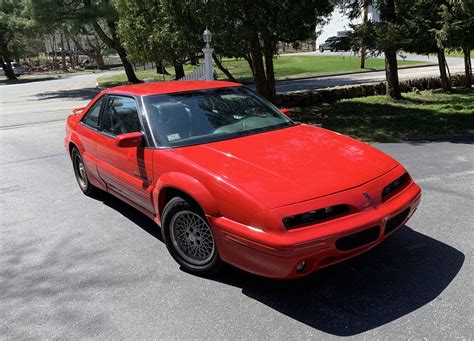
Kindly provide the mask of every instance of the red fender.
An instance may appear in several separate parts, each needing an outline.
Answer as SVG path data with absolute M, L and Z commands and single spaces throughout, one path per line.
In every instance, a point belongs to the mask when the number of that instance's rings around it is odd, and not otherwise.
M 207 215 L 217 216 L 221 216 L 217 202 L 204 185 L 194 178 L 183 173 L 175 172 L 171 172 L 165 174 L 160 177 L 153 191 L 153 200 L 155 207 L 155 213 L 157 211 L 156 222 L 161 225 L 161 213 L 164 207 L 159 207 L 160 203 L 159 200 L 161 192 L 166 188 L 173 188 L 181 191 L 192 197 L 197 202 Z

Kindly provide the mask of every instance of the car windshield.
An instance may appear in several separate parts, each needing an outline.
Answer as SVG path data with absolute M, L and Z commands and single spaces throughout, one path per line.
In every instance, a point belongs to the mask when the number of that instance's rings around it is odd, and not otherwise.
M 295 124 L 269 102 L 243 87 L 232 87 L 148 96 L 144 97 L 144 102 L 153 134 L 160 144 L 164 146 L 175 147 L 193 145 L 212 142 L 284 128 Z

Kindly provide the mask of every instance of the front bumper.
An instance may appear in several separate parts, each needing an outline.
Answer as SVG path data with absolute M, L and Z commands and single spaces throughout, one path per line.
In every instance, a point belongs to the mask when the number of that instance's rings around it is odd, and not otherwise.
M 223 217 L 208 217 L 214 232 L 220 255 L 224 261 L 244 270 L 266 277 L 277 278 L 290 278 L 301 277 L 314 271 L 337 263 L 362 253 L 377 245 L 406 223 L 418 207 L 421 199 L 421 189 L 412 180 L 407 187 L 384 203 L 379 202 L 357 213 L 319 224 L 289 231 L 275 232 L 269 232 L 241 224 Z M 375 180 L 362 186 L 335 195 L 338 200 L 345 196 L 360 196 L 363 191 L 373 191 L 373 188 L 380 188 L 379 180 Z M 303 260 L 306 264 L 301 271 L 297 271 L 297 267 Z M 310 201 L 298 206 L 315 205 Z M 391 177 L 398 176 L 399 171 L 392 172 Z M 289 208 L 282 208 L 275 211 L 284 211 Z M 374 228 L 378 227 L 377 233 Z

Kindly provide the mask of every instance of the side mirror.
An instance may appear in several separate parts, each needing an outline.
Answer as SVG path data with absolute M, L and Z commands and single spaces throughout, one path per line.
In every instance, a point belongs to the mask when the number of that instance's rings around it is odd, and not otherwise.
M 133 132 L 131 133 L 121 134 L 116 136 L 114 140 L 116 146 L 123 148 L 139 147 L 142 146 L 143 142 L 143 136 L 141 132 Z
M 291 112 L 290 114 L 289 109 L 285 108 L 281 108 L 279 109 L 281 113 L 282 113 L 288 117 L 291 118 Z

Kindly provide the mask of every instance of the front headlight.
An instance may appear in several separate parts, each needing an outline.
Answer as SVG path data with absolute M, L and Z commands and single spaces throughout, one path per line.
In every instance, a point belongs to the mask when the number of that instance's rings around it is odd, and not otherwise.
M 382 202 L 386 201 L 388 199 L 392 196 L 399 192 L 401 190 L 408 185 L 410 178 L 408 174 L 409 173 L 404 173 L 404 174 L 389 184 L 385 187 L 384 188 L 382 192 Z
M 348 214 L 352 211 L 348 205 L 341 204 L 339 205 L 330 206 L 324 208 L 303 213 L 286 217 L 282 220 L 284 225 L 288 230 L 314 224 L 323 222 L 332 219 L 334 219 Z

